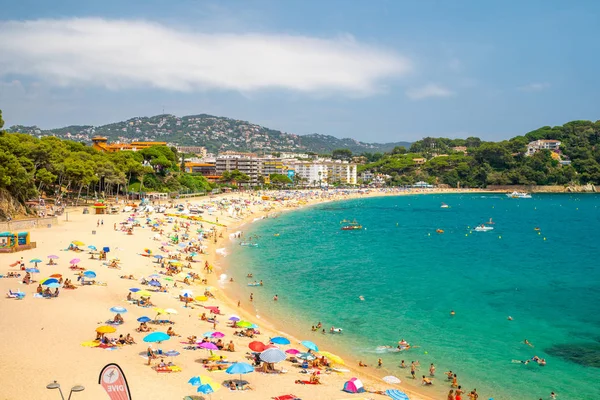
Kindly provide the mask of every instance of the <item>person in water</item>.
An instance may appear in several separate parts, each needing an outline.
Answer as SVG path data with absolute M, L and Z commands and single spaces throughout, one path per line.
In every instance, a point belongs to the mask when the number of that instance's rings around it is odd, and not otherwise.
M 534 345 L 526 339 L 524 340 L 524 344 L 525 344 L 531 347 L 534 347 Z

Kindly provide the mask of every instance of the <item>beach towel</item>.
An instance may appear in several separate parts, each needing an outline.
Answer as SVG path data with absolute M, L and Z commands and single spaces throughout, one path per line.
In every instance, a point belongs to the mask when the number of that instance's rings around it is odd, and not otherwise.
M 273 397 L 274 400 L 301 400 L 300 398 L 292 394 L 289 394 L 280 396 L 276 397 Z
M 313 382 L 312 382 L 304 380 L 296 380 L 295 383 L 298 384 L 312 385 L 316 385 L 319 383 Z

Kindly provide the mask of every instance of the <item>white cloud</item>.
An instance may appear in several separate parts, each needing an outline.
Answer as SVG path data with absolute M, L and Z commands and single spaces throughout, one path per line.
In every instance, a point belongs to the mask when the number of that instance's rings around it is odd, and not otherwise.
M 412 88 L 407 90 L 406 94 L 410 99 L 415 100 L 419 100 L 427 98 L 436 97 L 449 97 L 454 95 L 454 92 L 442 86 L 433 83 L 429 83 L 421 87 Z
M 531 83 L 526 85 L 517 88 L 521 91 L 528 92 L 535 92 L 544 90 L 550 87 L 550 83 Z
M 379 91 L 387 79 L 405 76 L 412 69 L 410 60 L 392 51 L 361 43 L 348 36 L 326 39 L 313 37 L 269 34 L 227 34 L 194 32 L 143 21 L 76 18 L 72 19 L 0 22 L 0 75 L 30 76 L 55 86 L 100 86 L 115 90 L 140 87 L 152 87 L 176 91 L 195 91 L 212 89 L 250 91 L 274 88 L 313 93 L 339 92 L 352 95 L 368 95 Z

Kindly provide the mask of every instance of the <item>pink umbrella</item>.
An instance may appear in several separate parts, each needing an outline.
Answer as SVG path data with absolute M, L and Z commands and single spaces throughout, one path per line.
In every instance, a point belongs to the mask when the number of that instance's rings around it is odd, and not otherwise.
M 218 348 L 214 343 L 208 342 L 203 342 L 197 347 L 203 348 L 209 350 L 218 350 Z
M 60 258 L 56 255 L 50 255 L 46 258 L 53 259 L 57 259 Z
M 214 332 L 211 336 L 214 338 L 222 338 L 226 335 L 221 332 Z
M 71 264 L 76 264 L 80 262 L 80 259 L 79 258 L 75 258 L 71 260 L 70 263 Z
M 299 354 L 300 352 L 299 350 L 295 349 L 289 349 L 285 351 L 285 353 L 293 355 Z

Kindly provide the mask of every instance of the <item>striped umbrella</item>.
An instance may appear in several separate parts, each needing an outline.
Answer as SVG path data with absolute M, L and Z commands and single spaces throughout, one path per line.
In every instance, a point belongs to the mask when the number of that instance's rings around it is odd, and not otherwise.
M 405 393 L 395 389 L 385 390 L 386 395 L 387 395 L 394 400 L 409 400 L 409 397 Z

